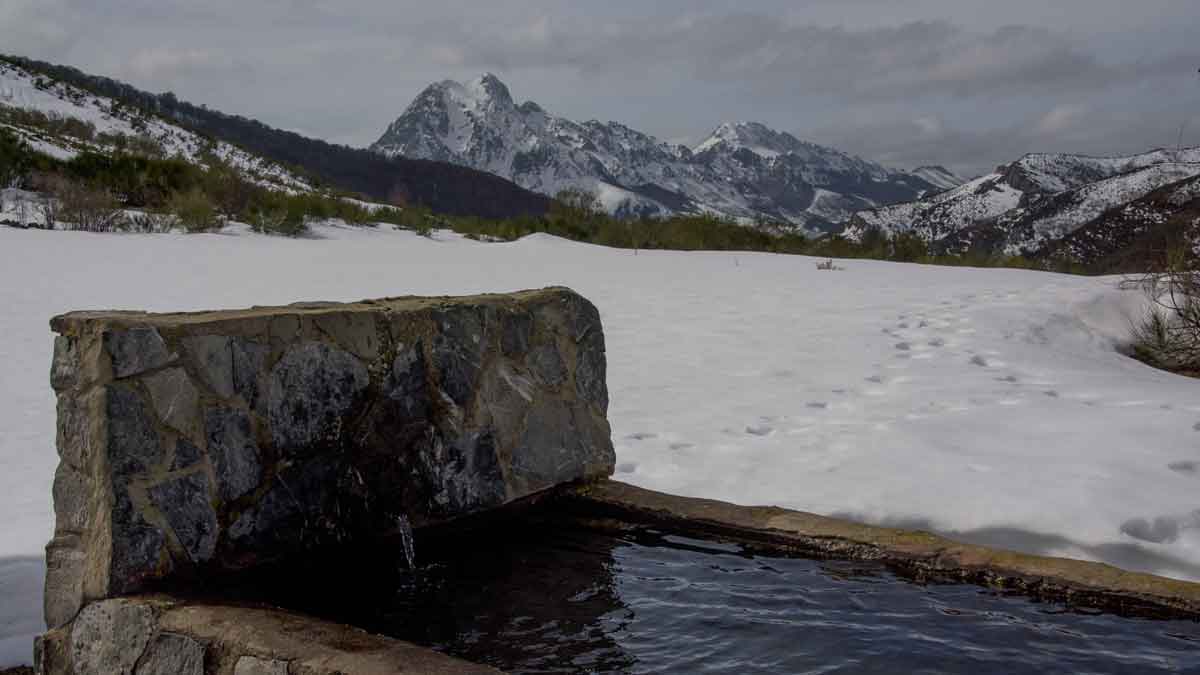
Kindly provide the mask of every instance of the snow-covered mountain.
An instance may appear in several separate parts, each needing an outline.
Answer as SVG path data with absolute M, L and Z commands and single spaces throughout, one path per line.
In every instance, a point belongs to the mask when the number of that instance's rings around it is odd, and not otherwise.
M 1100 218 L 1104 214 L 1140 199 L 1161 188 L 1200 175 L 1200 147 L 1175 151 L 1159 150 L 1132 156 L 1103 158 L 1064 154 L 1030 154 L 989 174 L 946 191 L 910 202 L 860 211 L 849 222 L 844 233 L 849 239 L 858 239 L 870 228 L 889 233 L 912 232 L 929 242 L 939 252 L 960 253 L 969 250 L 993 252 L 1034 254 Z
M 269 188 L 293 191 L 308 191 L 313 189 L 309 182 L 279 164 L 255 155 L 229 143 L 208 138 L 160 118 L 64 82 L 57 81 L 8 61 L 0 61 L 0 127 L 10 130 L 35 149 L 58 159 L 68 159 L 86 150 L 107 152 L 120 143 L 133 139 L 152 142 L 167 156 L 176 156 L 194 163 L 201 163 L 209 156 L 219 157 L 255 183 Z M 49 128 L 23 112 L 41 113 L 51 124 Z M 63 125 L 64 120 L 83 122 L 70 127 Z
M 608 211 L 621 215 L 711 212 L 750 221 L 763 219 L 789 222 L 811 231 L 828 230 L 857 210 L 916 198 L 954 186 L 960 181 L 942 167 L 925 167 L 913 172 L 898 171 L 749 122 L 723 124 L 695 148 L 663 142 L 617 122 L 578 122 L 552 115 L 534 102 L 516 103 L 505 84 L 490 73 L 465 84 L 448 80 L 428 86 L 370 149 L 385 155 L 450 162 L 498 174 L 534 191 L 552 195 L 570 187 L 594 192 Z
M 1060 239 L 1042 248 L 1038 253 L 1039 257 L 1076 263 L 1101 272 L 1136 272 L 1146 269 L 1145 260 L 1153 261 L 1171 248 L 1179 246 L 1191 247 L 1193 253 L 1200 256 L 1200 175 L 1193 176 L 1155 190 L 1140 198 L 1108 210 L 1100 216 Z

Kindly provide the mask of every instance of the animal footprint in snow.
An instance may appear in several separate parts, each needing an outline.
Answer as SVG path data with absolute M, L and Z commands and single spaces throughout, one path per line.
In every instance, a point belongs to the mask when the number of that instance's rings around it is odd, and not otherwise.
M 1060 395 L 1058 391 L 1054 390 L 1047 390 L 1043 392 L 1045 396 L 1052 398 L 1059 398 Z
M 945 346 L 945 340 L 941 338 L 936 338 L 929 340 L 927 344 L 932 347 L 939 348 Z
M 830 405 L 826 402 L 809 402 L 805 407 L 812 409 L 827 409 Z
M 647 440 L 657 438 L 657 434 L 653 433 L 645 432 L 638 432 L 627 435 L 625 439 L 630 440 L 638 441 Z
M 768 436 L 775 431 L 772 427 L 765 425 L 758 425 L 756 426 L 747 426 L 745 430 L 746 434 L 762 437 Z
M 676 451 L 688 449 L 694 447 L 694 444 L 685 442 L 677 442 L 669 444 L 669 449 Z
M 865 381 L 872 383 L 879 384 L 883 384 L 885 380 L 882 375 L 873 375 L 866 378 L 865 377 Z M 1200 427 L 1200 423 L 1198 423 L 1198 427 Z
M 1019 383 L 1019 379 L 1013 375 L 1010 375 L 1002 377 L 996 378 L 996 381 L 1008 383 L 1015 384 Z
M 894 349 L 901 351 L 907 351 L 911 350 L 912 346 L 909 342 L 899 342 L 894 345 Z
M 635 472 L 637 468 L 637 464 L 632 462 L 624 462 L 626 463 L 621 463 L 616 466 L 616 472 L 619 473 L 626 474 Z
M 1193 425 L 1193 430 L 1199 432 L 1200 432 L 1200 422 L 1197 422 L 1197 423 Z
M 1200 463 L 1193 461 L 1181 461 L 1168 464 L 1168 469 L 1181 474 L 1194 475 L 1200 472 Z
M 988 367 L 989 363 L 987 359 L 982 355 L 977 354 L 970 359 L 970 364 L 981 367 Z

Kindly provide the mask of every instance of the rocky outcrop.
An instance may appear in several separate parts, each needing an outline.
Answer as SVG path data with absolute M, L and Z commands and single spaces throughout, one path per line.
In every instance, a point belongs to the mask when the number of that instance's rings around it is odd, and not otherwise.
M 41 675 L 257 675 L 381 675 L 397 673 L 449 674 L 497 674 L 492 668 L 464 661 L 405 642 L 371 634 L 353 628 L 274 609 L 206 603 L 191 603 L 166 596 L 142 596 L 99 601 L 88 605 L 70 625 L 50 631 L 39 639 L 35 649 L 35 668 Z
M 92 601 L 200 581 L 329 545 L 368 543 L 397 534 L 400 520 L 418 527 L 493 508 L 561 485 L 610 475 L 614 459 L 608 423 L 604 341 L 599 314 L 593 304 L 566 288 L 463 298 L 407 298 L 184 314 L 81 312 L 57 317 L 52 384 L 58 395 L 58 468 L 53 485 L 57 532 L 47 548 L 46 617 L 50 629 L 65 625 Z M 131 664 L 114 661 L 110 672 L 127 672 Z

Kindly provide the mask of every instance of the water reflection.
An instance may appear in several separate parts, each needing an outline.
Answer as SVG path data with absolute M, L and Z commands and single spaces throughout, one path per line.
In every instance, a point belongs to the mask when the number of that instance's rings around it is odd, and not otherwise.
M 907 583 L 879 565 L 754 555 L 742 548 L 642 529 L 595 529 L 572 519 L 523 518 L 505 523 L 487 523 L 470 531 L 422 531 L 417 534 L 418 567 L 410 571 L 398 546 L 382 545 L 348 556 L 344 551 L 300 573 L 310 581 L 298 605 L 295 582 L 278 575 L 271 579 L 275 602 L 515 672 L 845 673 L 937 672 L 992 673 L 1089 672 L 1177 672 L 1200 668 L 1200 625 L 1193 622 L 1154 622 L 1078 613 L 1059 605 L 1038 603 L 969 585 Z M 328 579 L 330 583 L 313 585 L 311 579 Z
M 543 523 L 528 523 L 526 527 L 477 530 L 468 534 L 471 550 L 463 551 L 460 530 L 443 539 L 428 534 L 418 537 L 417 546 L 422 561 L 431 561 L 418 567 L 414 574 L 404 576 L 390 603 L 382 603 L 367 621 L 360 613 L 355 623 L 367 629 L 422 643 L 473 661 L 526 672 L 624 672 L 632 668 L 636 660 L 613 639 L 634 616 L 616 594 L 613 552 L 622 542 L 582 530 L 545 536 Z

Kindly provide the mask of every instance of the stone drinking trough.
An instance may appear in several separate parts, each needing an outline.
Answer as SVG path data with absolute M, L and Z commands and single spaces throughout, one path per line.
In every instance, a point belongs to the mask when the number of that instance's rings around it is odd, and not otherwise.
M 404 298 L 198 313 L 77 312 L 57 317 L 51 382 L 58 396 L 58 468 L 53 486 L 57 531 L 47 547 L 45 610 L 48 630 L 34 648 L 38 673 L 280 674 L 496 672 L 411 644 L 295 613 L 213 595 L 219 580 L 301 559 L 311 552 L 396 546 L 417 529 L 500 509 L 557 508 L 592 522 L 642 523 L 806 555 L 879 560 L 911 574 L 998 585 L 1079 605 L 1161 616 L 1200 616 L 1200 585 L 1121 571 L 1105 565 L 1022 555 L 957 544 L 929 534 L 877 528 L 775 508 L 745 507 L 654 493 L 607 480 L 615 464 L 608 423 L 605 348 L 599 313 L 590 302 L 566 288 L 457 298 Z

